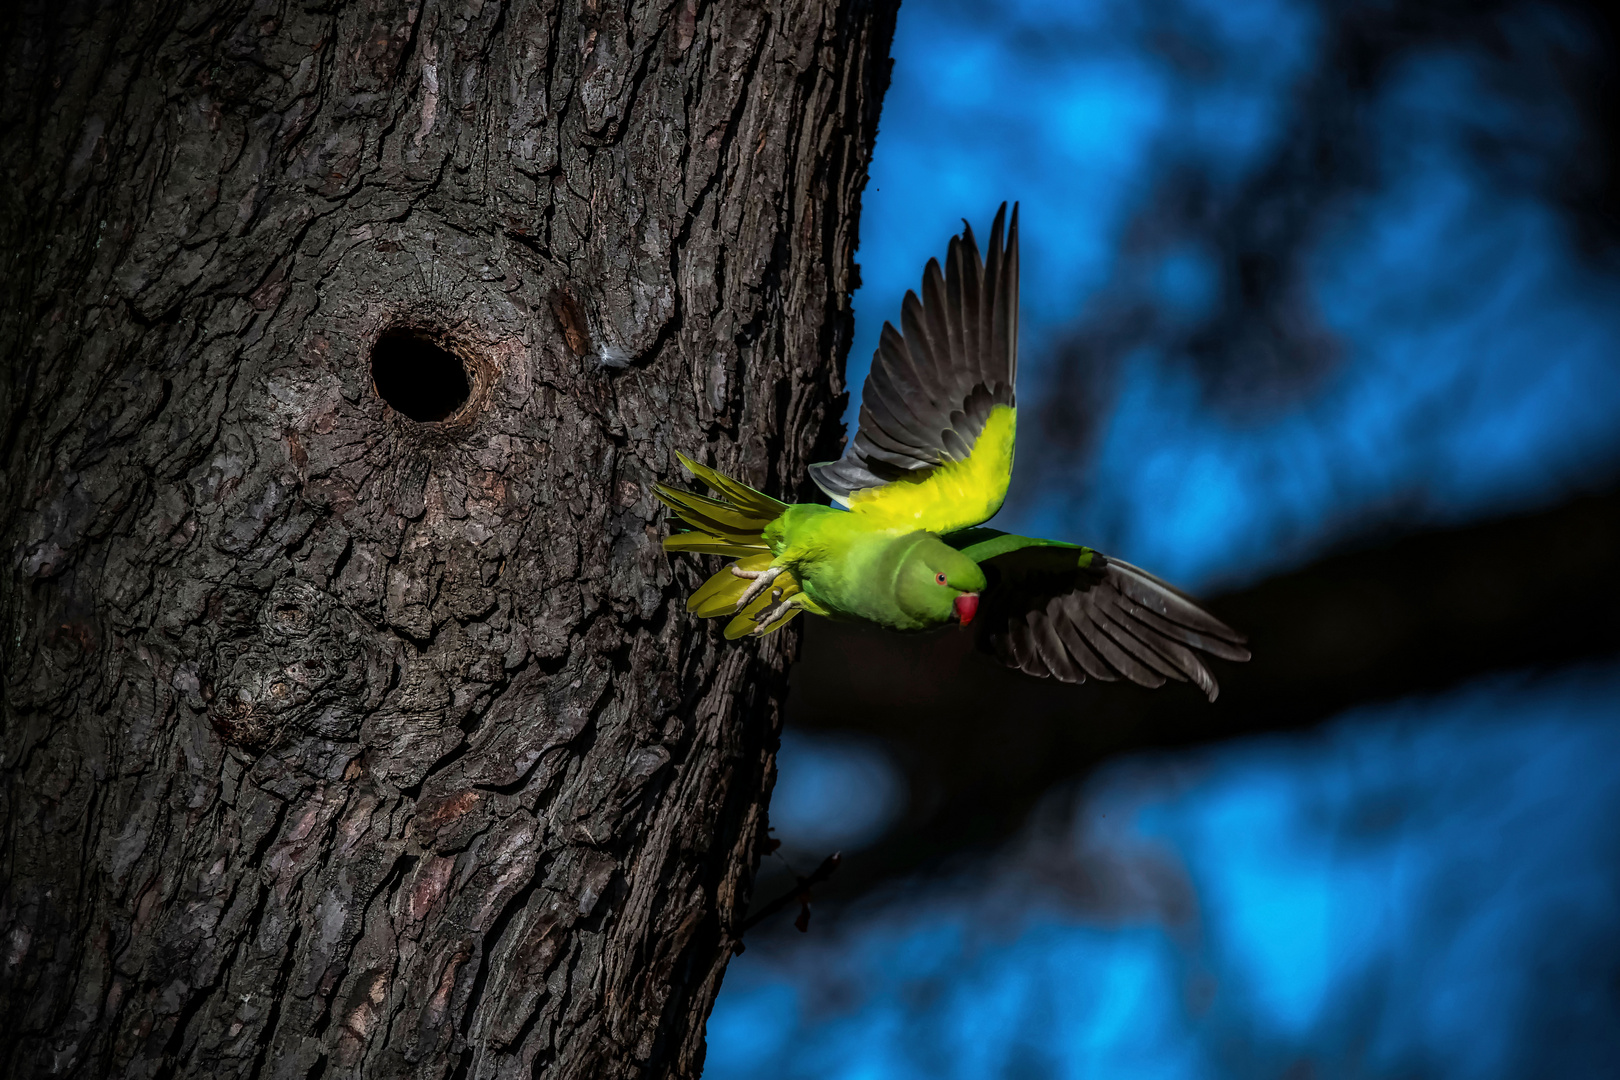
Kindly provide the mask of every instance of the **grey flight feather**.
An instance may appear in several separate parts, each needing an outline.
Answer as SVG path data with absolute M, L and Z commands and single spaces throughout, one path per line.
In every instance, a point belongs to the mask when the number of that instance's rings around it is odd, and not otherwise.
M 1167 681 L 1192 682 L 1213 702 L 1220 688 L 1200 653 L 1238 662 L 1249 659 L 1244 637 L 1216 618 L 1186 594 L 1138 567 L 1085 548 L 976 528 L 945 536 L 945 540 L 980 563 L 990 580 L 979 617 L 980 645 L 1009 665 L 1035 676 L 1076 683 L 1092 678 L 1111 682 L 1121 677 L 1146 687 L 1160 687 Z

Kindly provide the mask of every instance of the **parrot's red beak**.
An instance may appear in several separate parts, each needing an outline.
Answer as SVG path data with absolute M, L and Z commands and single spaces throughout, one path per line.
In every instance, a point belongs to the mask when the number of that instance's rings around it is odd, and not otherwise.
M 975 593 L 964 593 L 957 596 L 954 601 L 954 607 L 959 624 L 963 626 L 969 625 L 975 616 L 979 602 L 979 596 Z

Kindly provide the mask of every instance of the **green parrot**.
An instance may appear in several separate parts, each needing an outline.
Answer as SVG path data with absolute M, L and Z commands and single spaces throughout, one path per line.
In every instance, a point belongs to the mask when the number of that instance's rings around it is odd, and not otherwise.
M 810 475 L 836 506 L 781 502 L 680 454 L 680 461 L 715 493 L 712 497 L 657 484 L 656 495 L 691 529 L 666 538 L 665 550 L 717 554 L 735 559 L 691 594 L 687 609 L 703 617 L 732 616 L 725 636 L 769 635 L 802 611 L 830 618 L 863 621 L 901 632 L 979 623 L 977 645 L 1025 673 L 1075 683 L 1124 677 L 1147 688 L 1190 679 L 1213 701 L 1219 689 L 1200 652 L 1238 662 L 1250 658 L 1242 637 L 1170 584 L 1130 564 L 1079 545 L 1014 535 L 982 527 L 1002 506 L 1010 480 L 1015 438 L 1019 255 L 1017 206 L 1007 223 L 1004 203 L 994 219 L 986 262 L 968 225 L 949 242 L 944 269 L 932 258 L 924 270 L 920 297 L 909 291 L 902 304 L 900 332 L 886 322 L 863 392 L 857 433 L 839 460 L 809 466 Z

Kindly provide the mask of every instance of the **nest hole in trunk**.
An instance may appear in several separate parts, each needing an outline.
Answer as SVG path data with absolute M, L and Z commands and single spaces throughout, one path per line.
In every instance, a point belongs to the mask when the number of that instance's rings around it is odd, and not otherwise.
M 446 419 L 461 409 L 470 398 L 471 383 L 463 360 L 420 331 L 408 328 L 396 328 L 384 332 L 378 339 L 371 353 L 371 367 L 375 388 L 386 403 L 405 416 L 417 422 L 432 422 Z

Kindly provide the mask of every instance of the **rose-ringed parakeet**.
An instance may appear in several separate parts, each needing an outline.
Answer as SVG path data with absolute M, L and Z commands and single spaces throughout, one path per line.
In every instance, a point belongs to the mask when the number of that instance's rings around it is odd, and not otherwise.
M 666 538 L 665 549 L 735 557 L 689 597 L 688 610 L 705 617 L 731 616 L 726 637 L 770 634 L 802 611 L 905 631 L 978 623 L 980 646 L 1027 673 L 1072 682 L 1123 677 L 1149 688 L 1190 679 L 1214 701 L 1219 687 L 1199 653 L 1240 661 L 1250 657 L 1242 637 L 1171 585 L 1136 567 L 1079 545 L 1014 535 L 982 527 L 1004 502 L 1013 463 L 1019 258 L 1017 207 L 1007 223 L 1005 203 L 995 217 L 986 261 L 969 226 L 949 242 L 944 268 L 931 258 L 923 274 L 921 298 L 908 291 L 902 306 L 900 332 L 886 322 L 863 392 L 857 433 L 840 460 L 809 466 L 812 479 L 838 505 L 786 504 L 683 456 L 680 461 L 715 493 L 710 497 L 658 484 L 656 495 L 692 529 Z

